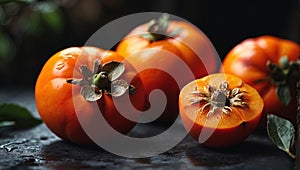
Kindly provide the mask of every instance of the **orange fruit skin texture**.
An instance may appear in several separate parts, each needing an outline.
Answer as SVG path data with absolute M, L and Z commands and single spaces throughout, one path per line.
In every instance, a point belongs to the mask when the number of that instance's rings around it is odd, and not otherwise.
M 104 63 L 111 61 L 123 62 L 124 58 L 120 55 L 111 51 L 107 51 L 94 47 L 71 47 L 61 51 L 52 56 L 45 64 L 40 73 L 36 82 L 35 91 L 36 106 L 39 114 L 44 122 L 50 130 L 62 139 L 81 145 L 95 144 L 86 133 L 82 127 L 78 119 L 77 114 L 83 115 L 83 123 L 98 126 L 99 122 L 95 121 L 100 111 L 107 122 L 117 131 L 121 133 L 127 133 L 134 127 L 136 123 L 122 116 L 116 108 L 110 95 L 104 94 L 101 99 L 95 102 L 87 102 L 80 93 L 81 87 L 66 82 L 67 79 L 74 78 L 82 79 L 83 77 L 79 70 L 80 65 L 87 65 L 91 71 L 93 69 L 94 61 L 97 59 Z M 134 77 L 131 75 L 136 75 L 135 71 L 129 63 L 124 62 L 125 64 L 125 73 L 122 74 L 120 78 L 128 81 L 132 79 L 132 83 L 136 88 L 136 94 L 129 97 L 133 105 L 133 106 L 140 110 L 144 107 L 144 89 L 141 81 L 138 77 Z M 109 139 L 109 134 L 98 134 L 104 139 Z M 97 128 L 93 130 L 97 132 Z
M 274 114 L 287 119 L 291 121 L 292 123 L 296 124 L 297 105 L 296 94 L 295 89 L 290 89 L 291 93 L 292 101 L 287 106 L 283 105 L 279 99 L 276 94 L 276 86 L 269 81 L 259 82 L 261 83 L 255 83 L 256 80 L 262 79 L 268 77 L 267 61 L 271 61 L 273 63 L 279 64 L 280 58 L 286 56 L 288 57 L 289 61 L 298 61 L 300 54 L 300 47 L 297 43 L 287 40 L 272 36 L 266 36 L 268 35 L 255 38 L 250 38 L 243 41 L 239 44 L 234 47 L 225 57 L 223 63 L 223 67 L 220 72 L 223 72 L 233 74 L 241 78 L 245 82 L 253 87 L 259 92 L 263 99 L 265 104 L 263 113 L 263 117 L 261 123 L 261 128 L 265 128 L 267 119 L 267 114 Z
M 179 97 L 179 103 L 180 115 L 184 126 L 190 135 L 197 141 L 207 147 L 219 148 L 232 146 L 240 143 L 246 139 L 256 128 L 260 120 L 264 104 L 262 99 L 257 91 L 253 88 L 245 83 L 239 78 L 233 75 L 218 73 L 209 75 L 200 79 L 195 80 L 186 85 L 181 91 Z M 216 112 L 208 117 L 207 114 L 211 108 L 204 109 L 203 112 L 201 109 L 205 103 L 195 104 L 192 105 L 190 101 L 191 93 L 196 87 L 201 92 L 205 92 L 204 88 L 208 88 L 208 84 L 218 87 L 220 83 L 224 81 L 225 79 L 229 85 L 228 89 L 232 89 L 238 87 L 240 90 L 245 92 L 244 96 L 249 104 L 249 108 L 231 107 L 232 111 L 228 115 L 221 112 Z
M 155 67 L 151 69 L 146 69 L 140 72 L 139 74 L 145 86 L 146 94 L 148 97 L 153 89 L 161 89 L 165 94 L 167 98 L 167 102 L 165 110 L 158 119 L 157 121 L 164 123 L 173 122 L 178 115 L 178 96 L 181 87 L 176 83 L 176 78 L 172 77 L 168 72 L 177 72 L 176 75 L 185 84 L 194 79 L 206 76 L 207 74 L 215 72 L 217 68 L 217 54 L 205 35 L 194 26 L 186 22 L 180 21 L 170 21 L 169 23 L 168 32 L 176 30 L 180 28 L 181 32 L 173 38 L 169 38 L 152 42 L 149 40 L 141 37 L 141 35 L 148 32 L 148 24 L 144 24 L 137 27 L 130 32 L 119 44 L 116 50 L 128 59 L 137 70 L 141 70 L 150 66 Z M 180 67 L 181 63 L 176 62 L 168 57 L 171 55 L 179 57 L 190 69 L 193 75 L 189 78 L 180 72 Z M 149 101 L 146 104 L 145 111 L 151 107 Z M 164 70 L 155 69 L 154 68 L 162 68 Z

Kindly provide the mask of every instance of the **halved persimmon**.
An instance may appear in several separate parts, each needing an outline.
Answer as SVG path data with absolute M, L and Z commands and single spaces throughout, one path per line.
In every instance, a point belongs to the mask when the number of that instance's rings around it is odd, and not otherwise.
M 217 73 L 209 75 L 200 79 L 194 80 L 182 88 L 179 97 L 179 103 L 180 115 L 184 125 L 189 134 L 200 143 L 201 143 L 205 146 L 212 147 L 225 147 L 234 145 L 240 143 L 250 135 L 256 128 L 260 120 L 264 104 L 262 99 L 256 90 L 243 82 L 240 78 L 230 74 Z

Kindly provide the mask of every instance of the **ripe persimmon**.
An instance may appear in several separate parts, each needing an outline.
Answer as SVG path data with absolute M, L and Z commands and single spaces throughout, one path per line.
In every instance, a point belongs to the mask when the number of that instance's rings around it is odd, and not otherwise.
M 265 127 L 267 120 L 267 114 L 273 114 L 289 120 L 295 125 L 296 123 L 297 106 L 296 93 L 296 82 L 299 81 L 300 53 L 300 45 L 292 41 L 273 36 L 264 35 L 259 37 L 246 39 L 235 46 L 224 58 L 222 72 L 236 75 L 248 84 L 255 88 L 260 94 L 263 99 L 265 104 L 261 123 L 261 127 Z
M 218 73 L 209 75 L 200 79 L 195 80 L 186 85 L 181 91 L 179 97 L 179 105 L 180 113 L 184 126 L 190 135 L 200 143 L 209 147 L 225 147 L 234 145 L 240 143 L 254 131 L 260 120 L 264 104 L 262 99 L 257 91 L 253 88 L 245 83 L 239 78 L 233 75 Z
M 193 79 L 202 77 L 216 71 L 217 65 L 217 53 L 205 34 L 192 24 L 184 21 L 174 20 L 169 20 L 169 16 L 165 13 L 161 18 L 152 20 L 148 23 L 140 25 L 133 29 L 118 45 L 116 50 L 126 58 L 138 70 L 144 70 L 139 73 L 145 87 L 146 95 L 148 97 L 153 89 L 161 89 L 165 94 L 167 98 L 166 108 L 157 121 L 166 123 L 173 122 L 178 115 L 178 107 L 173 107 L 178 105 L 178 97 L 180 89 L 183 85 L 193 80 Z M 179 71 L 182 65 L 177 59 L 183 62 L 192 72 L 192 76 L 187 75 Z M 177 84 L 177 78 L 184 82 L 182 86 Z M 176 78 L 168 74 L 172 72 L 176 72 Z M 150 108 L 150 103 L 146 101 L 146 110 Z
M 144 106 L 144 91 L 142 83 L 138 76 L 135 77 L 136 73 L 134 68 L 119 54 L 115 52 L 94 47 L 71 47 L 58 52 L 51 57 L 45 64 L 40 73 L 36 82 L 35 91 L 35 96 L 37 109 L 43 121 L 51 131 L 61 138 L 80 145 L 93 144 L 93 140 L 87 134 L 81 124 L 82 121 L 94 128 L 98 126 L 102 127 L 101 122 L 96 121 L 99 114 L 102 114 L 106 121 L 112 128 L 121 133 L 128 133 L 137 123 L 124 117 L 122 113 L 131 114 L 127 105 L 122 107 L 124 110 L 118 110 L 116 100 L 127 100 L 128 94 L 130 94 L 129 98 L 135 108 L 141 110 Z M 99 129 L 93 129 L 100 139 L 109 139 L 109 133 L 103 134 L 99 133 Z M 84 120 L 79 121 L 79 117 Z M 117 103 L 120 105 L 125 104 Z

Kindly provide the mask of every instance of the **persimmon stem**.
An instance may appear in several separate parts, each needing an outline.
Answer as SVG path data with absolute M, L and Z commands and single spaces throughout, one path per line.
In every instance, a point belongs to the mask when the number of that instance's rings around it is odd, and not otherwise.
M 154 19 L 148 22 L 148 33 L 142 34 L 141 37 L 149 40 L 152 42 L 166 39 L 177 35 L 183 30 L 180 28 L 176 29 L 168 32 L 169 22 L 169 15 L 165 13 L 160 18 L 156 19 Z

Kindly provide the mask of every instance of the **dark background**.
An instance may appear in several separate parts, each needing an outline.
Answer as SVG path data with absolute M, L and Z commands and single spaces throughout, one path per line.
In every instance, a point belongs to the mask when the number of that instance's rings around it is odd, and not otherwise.
M 63 0 L 59 1 L 47 0 L 15 0 L 15 2 L 0 2 L 0 74 L 1 80 L 0 87 L 9 86 L 20 86 L 33 88 L 37 77 L 43 65 L 51 55 L 65 48 L 73 46 L 82 46 L 89 37 L 97 30 L 107 23 L 126 15 L 141 12 L 166 12 L 184 18 L 200 28 L 211 40 L 220 56 L 222 60 L 228 51 L 244 39 L 268 34 L 295 41 L 299 43 L 299 2 L 296 0 L 200 0 L 191 1 L 187 0 L 153 0 L 149 1 L 135 0 Z

